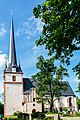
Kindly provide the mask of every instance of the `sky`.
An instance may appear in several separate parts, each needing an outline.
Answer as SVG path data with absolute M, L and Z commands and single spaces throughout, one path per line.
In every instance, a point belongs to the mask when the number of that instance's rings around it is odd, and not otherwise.
M 37 73 L 36 64 L 38 56 L 42 55 L 46 58 L 48 58 L 47 54 L 47 50 L 45 50 L 44 46 L 39 46 L 38 48 L 35 44 L 35 40 L 37 40 L 41 34 L 43 24 L 40 19 L 36 19 L 33 14 L 33 9 L 36 5 L 40 4 L 45 0 L 0 0 L 0 93 L 4 92 L 3 91 L 3 76 L 4 70 L 5 58 L 9 59 L 8 58 L 9 54 L 9 50 L 10 32 L 10 25 L 11 15 L 11 11 L 13 11 L 14 30 L 15 38 L 16 50 L 17 58 L 17 62 L 19 62 L 20 60 L 22 70 L 24 74 L 24 77 L 30 77 L 36 73 Z M 77 63 L 77 59 L 80 59 L 78 52 L 77 55 L 75 52 L 75 56 L 71 61 L 71 65 L 69 68 L 69 78 L 65 78 L 65 80 L 69 81 L 70 84 L 74 92 L 76 91 L 78 82 L 77 78 L 73 72 L 72 73 L 71 67 L 74 66 L 75 63 Z M 78 96 L 80 95 L 78 94 L 77 94 Z

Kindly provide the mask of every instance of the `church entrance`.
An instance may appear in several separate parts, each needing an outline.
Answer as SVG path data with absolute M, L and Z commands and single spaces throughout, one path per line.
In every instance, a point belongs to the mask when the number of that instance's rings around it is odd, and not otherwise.
M 36 109 L 34 109 L 33 108 L 32 113 L 35 113 L 36 111 Z

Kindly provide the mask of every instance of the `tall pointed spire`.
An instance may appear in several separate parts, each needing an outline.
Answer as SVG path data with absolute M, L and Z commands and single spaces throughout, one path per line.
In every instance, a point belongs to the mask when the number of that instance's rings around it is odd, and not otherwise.
M 13 19 L 12 12 L 11 15 L 11 22 L 10 35 L 10 49 L 9 58 L 9 62 L 11 65 L 12 66 L 17 66 L 16 52 L 15 45 L 14 34 L 14 30 Z
M 19 63 L 19 67 L 17 64 L 16 52 L 15 43 L 14 34 L 14 30 L 13 19 L 12 12 L 11 14 L 11 21 L 10 34 L 10 45 L 9 58 L 9 65 L 8 63 L 6 70 L 5 68 L 5 72 L 21 72 L 22 73 L 21 67 Z M 5 65 L 5 67 L 6 67 L 6 66 Z

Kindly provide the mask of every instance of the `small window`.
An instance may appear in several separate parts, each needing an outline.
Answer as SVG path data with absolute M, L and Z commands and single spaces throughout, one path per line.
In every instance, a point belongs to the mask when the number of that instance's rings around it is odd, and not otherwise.
M 32 105 L 35 106 L 35 104 Z
M 24 106 L 24 102 L 22 102 L 22 106 Z
M 33 98 L 33 102 L 35 102 L 35 98 Z
M 12 80 L 15 81 L 16 81 L 16 76 L 12 76 Z

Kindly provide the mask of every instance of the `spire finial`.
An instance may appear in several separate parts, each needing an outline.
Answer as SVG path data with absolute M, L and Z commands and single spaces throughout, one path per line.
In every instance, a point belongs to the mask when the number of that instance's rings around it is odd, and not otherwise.
M 13 10 L 11 10 L 11 18 L 13 15 Z

